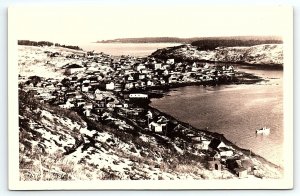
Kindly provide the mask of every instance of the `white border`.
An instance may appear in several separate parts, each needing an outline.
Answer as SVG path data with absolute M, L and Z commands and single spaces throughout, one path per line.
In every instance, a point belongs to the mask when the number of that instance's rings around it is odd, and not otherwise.
M 18 71 L 17 66 L 17 42 L 16 35 L 14 31 L 14 25 L 17 25 L 16 16 L 17 13 L 10 9 L 8 17 L 8 75 L 8 127 L 9 133 L 8 137 L 9 145 L 9 189 L 14 190 L 61 190 L 70 189 L 74 190 L 91 189 L 166 189 L 249 189 L 289 189 L 293 187 L 293 132 L 293 57 L 293 30 L 292 11 L 291 7 L 283 6 L 281 13 L 287 17 L 286 30 L 287 33 L 284 37 L 284 58 L 285 62 L 284 73 L 284 118 L 285 140 L 284 144 L 286 165 L 285 166 L 285 175 L 284 179 L 276 180 L 256 180 L 252 181 L 248 180 L 241 180 L 237 186 L 236 181 L 226 180 L 214 180 L 208 181 L 204 180 L 198 181 L 195 180 L 191 181 L 130 181 L 102 181 L 58 182 L 25 182 L 19 181 L 18 168 L 18 117 L 17 113 L 18 109 L 18 102 L 17 75 Z

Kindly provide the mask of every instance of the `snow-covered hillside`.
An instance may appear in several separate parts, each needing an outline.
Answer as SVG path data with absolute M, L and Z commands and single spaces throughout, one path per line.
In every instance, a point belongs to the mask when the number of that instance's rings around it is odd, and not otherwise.
M 64 48 L 56 47 L 46 47 L 30 46 L 26 46 L 18 45 L 18 73 L 26 78 L 37 75 L 38 76 L 48 78 L 53 78 L 62 79 L 64 76 L 64 70 L 60 68 L 69 63 L 74 63 L 74 59 L 66 58 L 66 56 L 74 53 L 82 53 L 84 52 Z M 50 53 L 59 53 L 58 57 L 50 57 Z
M 197 50 L 197 47 L 189 45 L 183 45 L 178 47 L 174 47 L 170 48 L 160 49 L 153 53 L 152 56 L 160 58 L 172 58 L 186 60 L 214 61 L 218 62 L 222 62 L 243 63 L 261 65 L 261 64 L 268 65 L 283 65 L 283 44 L 262 44 L 264 45 L 259 45 L 248 47 L 220 47 L 213 50 Z
M 233 174 L 226 170 L 220 171 L 210 171 L 200 162 L 191 158 L 189 154 L 184 154 L 180 148 L 176 147 L 177 152 L 174 152 L 173 146 L 169 147 L 159 144 L 153 136 L 140 133 L 135 134 L 121 133 L 119 131 L 98 123 L 95 129 L 89 127 L 85 121 L 73 111 L 59 108 L 47 105 L 43 105 L 31 99 L 24 104 L 21 98 L 19 121 L 20 121 L 19 144 L 20 180 L 93 180 L 97 179 L 104 180 L 129 179 L 211 179 L 235 178 Z M 23 92 L 20 94 L 29 100 Z

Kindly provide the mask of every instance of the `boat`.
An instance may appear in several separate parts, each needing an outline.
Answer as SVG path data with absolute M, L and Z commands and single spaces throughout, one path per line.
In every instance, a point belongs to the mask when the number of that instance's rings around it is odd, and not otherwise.
M 264 127 L 260 129 L 258 129 L 256 130 L 256 134 L 269 135 L 270 133 L 270 128 Z

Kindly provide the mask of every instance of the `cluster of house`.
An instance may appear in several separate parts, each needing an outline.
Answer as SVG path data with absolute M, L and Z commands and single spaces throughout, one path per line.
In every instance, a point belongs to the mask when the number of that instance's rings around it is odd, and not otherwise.
M 124 121 L 114 118 L 110 109 L 115 108 L 119 109 L 121 116 L 122 113 L 130 114 L 136 117 L 138 123 L 150 131 L 157 133 L 167 133 L 169 129 L 189 136 L 189 129 L 179 124 L 172 126 L 170 120 L 164 116 L 152 113 L 154 111 L 144 111 L 143 108 L 137 108 L 131 107 L 130 100 L 148 100 L 149 97 L 146 91 L 135 92 L 131 89 L 142 89 L 174 83 L 179 83 L 216 80 L 220 77 L 231 77 L 235 74 L 232 66 L 212 66 L 195 63 L 190 64 L 184 63 L 176 63 L 174 59 L 169 59 L 165 61 L 159 60 L 152 58 L 139 58 L 127 56 L 123 56 L 118 58 L 112 58 L 108 55 L 89 52 L 84 55 L 77 54 L 67 56 L 66 58 L 71 58 L 75 61 L 64 66 L 66 76 L 63 80 L 51 79 L 46 79 L 36 76 L 26 79 L 19 75 L 20 81 L 25 81 L 22 85 L 22 89 L 36 91 L 35 96 L 39 99 L 66 109 L 80 109 L 84 115 L 91 118 L 94 116 L 104 116 L 115 121 L 115 124 L 122 124 L 123 127 L 128 127 Z M 240 177 L 245 177 L 252 171 L 253 167 L 250 160 L 236 158 L 237 156 L 232 148 L 224 144 L 221 140 L 215 139 L 210 140 L 202 137 L 193 137 L 192 133 L 190 136 L 193 140 L 193 147 L 211 152 L 211 159 L 208 163 L 210 169 L 221 170 L 224 163 L 228 169 L 232 170 Z M 59 53 L 51 53 L 51 58 L 55 58 Z
M 153 58 L 140 58 L 128 56 L 113 58 L 109 55 L 101 53 L 88 52 L 86 53 L 79 53 L 69 54 L 64 58 L 73 59 L 72 63 L 69 63 L 62 67 L 65 71 L 66 77 L 60 81 L 52 79 L 31 79 L 25 82 L 26 88 L 37 91 L 36 96 L 44 101 L 50 101 L 64 108 L 82 107 L 87 110 L 84 114 L 89 115 L 93 107 L 127 107 L 126 98 L 132 99 L 148 99 L 148 95 L 146 91 L 143 93 L 131 93 L 133 89 L 141 89 L 145 90 L 147 87 L 151 87 L 167 85 L 173 83 L 180 83 L 200 81 L 216 80 L 223 75 L 232 76 L 234 73 L 233 66 L 213 67 L 207 65 L 180 63 L 176 63 L 174 59 L 160 60 Z M 48 54 L 50 58 L 62 57 L 61 53 L 53 52 Z M 124 95 L 121 99 L 113 94 L 108 92 L 118 92 Z M 159 126 L 153 123 L 154 128 Z
M 115 91 L 128 91 L 132 89 L 144 89 L 148 87 L 152 87 L 177 83 L 216 81 L 223 77 L 233 77 L 235 73 L 232 66 L 210 66 L 209 64 L 197 63 L 187 63 L 177 62 L 173 59 L 161 60 L 149 57 L 145 58 L 139 58 L 128 56 L 123 56 L 119 58 L 112 58 L 108 55 L 92 53 L 81 59 L 76 59 L 78 63 L 69 64 L 64 67 L 66 74 L 71 76 L 78 75 L 82 77 L 88 77 L 92 75 L 99 82 L 105 83 L 105 89 Z M 85 84 L 90 88 L 91 88 L 91 85 Z
M 220 139 L 214 138 L 209 143 L 207 147 L 207 149 L 211 154 L 210 159 L 208 162 L 208 168 L 212 170 L 221 170 L 225 167 L 235 174 L 240 178 L 244 178 L 251 174 L 253 174 L 254 169 L 254 165 L 251 159 L 241 154 L 237 154 L 233 148 L 223 143 Z

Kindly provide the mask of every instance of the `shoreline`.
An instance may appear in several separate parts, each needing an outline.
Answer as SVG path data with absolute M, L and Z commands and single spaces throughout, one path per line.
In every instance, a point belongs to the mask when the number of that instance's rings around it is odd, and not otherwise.
M 272 167 L 274 167 L 280 170 L 281 173 L 284 168 L 283 168 L 280 166 L 273 163 L 262 156 L 257 154 L 252 151 L 251 150 L 242 148 L 238 146 L 231 141 L 227 139 L 224 135 L 216 132 L 212 132 L 204 129 L 199 129 L 195 127 L 190 124 L 183 121 L 179 120 L 176 118 L 167 113 L 163 112 L 160 110 L 149 105 L 148 104 L 148 108 L 157 112 L 169 119 L 173 121 L 175 121 L 192 130 L 196 132 L 201 132 L 208 136 L 212 138 L 217 138 L 224 142 L 227 145 L 232 147 L 236 150 L 241 152 L 247 156 L 250 156 L 251 153 L 251 158 L 256 158 L 260 161 L 265 164 L 267 164 Z
M 272 162 L 248 149 L 243 148 L 238 146 L 233 142 L 229 140 L 222 134 L 215 132 L 209 131 L 204 129 L 200 129 L 195 127 L 190 124 L 180 120 L 167 113 L 163 112 L 155 107 L 151 106 L 152 99 L 160 99 L 167 95 L 165 94 L 173 90 L 175 90 L 181 87 L 195 86 L 199 86 L 204 85 L 203 82 L 190 82 L 188 83 L 180 83 L 174 84 L 170 86 L 167 88 L 162 88 L 165 87 L 161 85 L 159 89 L 154 87 L 154 88 L 150 90 L 148 89 L 145 91 L 152 95 L 149 99 L 149 103 L 147 106 L 149 109 L 157 111 L 157 112 L 166 117 L 181 124 L 186 127 L 188 127 L 192 130 L 196 132 L 202 132 L 206 135 L 213 138 L 218 138 L 222 140 L 226 145 L 232 146 L 235 150 L 239 151 L 248 156 L 251 154 L 252 158 L 256 158 L 261 162 L 267 164 L 270 166 L 277 168 L 282 174 L 284 169 L 283 167 Z M 243 74 L 238 78 L 243 78 L 245 75 L 249 77 L 250 75 L 251 79 L 245 83 L 244 81 L 239 81 L 235 83 L 230 83 L 230 81 L 227 85 L 237 85 L 244 84 L 248 85 L 251 84 L 255 84 L 262 81 L 267 81 L 267 80 L 253 74 L 248 73 L 244 72 L 240 72 L 238 73 Z M 157 96 L 153 96 L 153 93 L 148 91 L 152 91 L 151 90 L 161 90 L 162 92 L 155 94 Z M 214 85 L 209 82 L 208 81 L 208 86 L 222 85 L 226 85 L 227 84 L 214 84 Z

